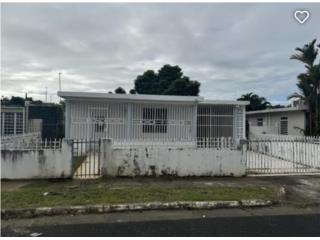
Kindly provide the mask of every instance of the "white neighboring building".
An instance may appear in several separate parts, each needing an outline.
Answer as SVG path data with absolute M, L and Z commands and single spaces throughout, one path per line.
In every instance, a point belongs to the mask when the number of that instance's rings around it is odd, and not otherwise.
M 65 99 L 66 106 L 65 123 L 65 135 L 67 139 L 88 139 L 111 138 L 117 144 L 137 143 L 142 142 L 146 144 L 151 143 L 159 144 L 163 143 L 171 145 L 178 144 L 198 144 L 209 139 L 224 137 L 239 139 L 245 138 L 245 106 L 249 102 L 239 101 L 205 100 L 203 97 L 183 96 L 148 95 L 95 93 L 87 92 L 64 92 L 58 92 L 58 96 Z
M 262 135 L 262 134 L 283 135 L 299 136 L 303 136 L 306 129 L 306 116 L 307 106 L 299 104 L 292 107 L 280 108 L 246 112 L 246 120 L 249 125 L 249 136 Z
M 1 136 L 14 135 L 21 134 L 25 133 L 25 109 L 24 107 L 14 106 L 7 106 L 1 105 Z

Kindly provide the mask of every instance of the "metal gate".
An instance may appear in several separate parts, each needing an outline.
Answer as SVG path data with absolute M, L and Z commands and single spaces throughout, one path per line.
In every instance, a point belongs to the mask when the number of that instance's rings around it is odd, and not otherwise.
M 247 158 L 247 174 L 253 174 L 263 175 L 270 174 L 272 175 L 277 174 L 279 175 L 284 174 L 320 174 L 320 137 L 304 137 L 302 138 L 297 138 L 265 139 L 256 139 L 248 140 L 247 145 L 246 160 Z
M 73 178 L 97 178 L 101 176 L 101 161 L 100 157 L 101 153 L 101 139 L 95 140 L 91 140 L 82 139 L 78 140 L 72 140 L 72 160 Z

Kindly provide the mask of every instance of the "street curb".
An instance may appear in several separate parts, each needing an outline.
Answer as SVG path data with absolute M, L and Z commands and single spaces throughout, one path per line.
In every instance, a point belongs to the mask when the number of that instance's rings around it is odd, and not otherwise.
M 142 203 L 120 204 L 107 204 L 93 205 L 79 206 L 57 207 L 42 207 L 36 208 L 14 209 L 1 209 L 1 215 L 2 219 L 26 218 L 30 218 L 44 216 L 64 215 L 69 214 L 75 215 L 77 214 L 100 213 L 120 212 L 129 211 L 157 210 L 184 209 L 208 209 L 231 208 L 254 207 L 265 207 L 273 205 L 276 202 L 269 200 L 253 199 L 255 200 L 227 201 L 188 201 L 166 202 L 154 202 Z

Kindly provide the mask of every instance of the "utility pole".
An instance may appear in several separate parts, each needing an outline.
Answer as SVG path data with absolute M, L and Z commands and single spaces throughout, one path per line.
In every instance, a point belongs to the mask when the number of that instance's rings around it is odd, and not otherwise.
M 61 91 L 61 74 L 63 73 L 60 72 L 58 73 L 59 77 L 59 91 Z M 59 97 L 59 102 L 61 102 L 61 97 Z
M 45 102 L 47 102 L 47 87 L 45 87 Z
M 59 91 L 61 91 L 61 74 L 63 73 L 59 72 L 58 75 L 59 73 Z

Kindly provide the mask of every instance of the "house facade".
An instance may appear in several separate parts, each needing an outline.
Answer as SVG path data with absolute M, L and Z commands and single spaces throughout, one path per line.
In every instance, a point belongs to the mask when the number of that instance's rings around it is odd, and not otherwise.
M 245 106 L 248 102 L 238 101 L 206 100 L 202 97 L 184 96 L 142 95 L 74 92 L 58 92 L 58 96 L 64 98 L 66 104 L 65 135 L 67 139 L 88 139 L 111 138 L 115 144 L 139 143 L 166 144 L 179 144 L 188 145 L 201 144 L 208 139 L 224 137 L 228 138 L 241 139 L 245 138 Z
M 306 129 L 306 114 L 307 106 L 294 106 L 296 107 L 291 107 L 275 109 L 268 109 L 264 110 L 247 112 L 246 115 L 247 124 L 249 125 L 249 135 L 253 136 L 256 135 L 270 134 L 275 135 L 303 136 Z

